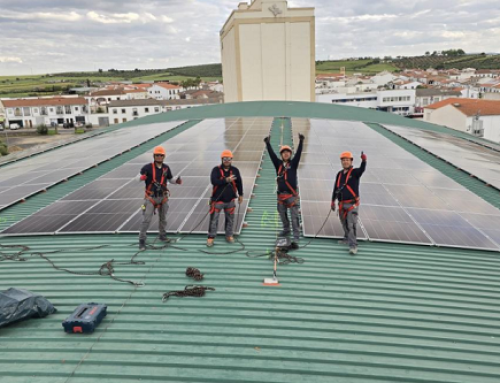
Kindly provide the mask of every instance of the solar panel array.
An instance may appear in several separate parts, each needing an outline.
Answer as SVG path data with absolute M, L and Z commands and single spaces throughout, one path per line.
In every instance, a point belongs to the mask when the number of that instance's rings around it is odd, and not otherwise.
M 389 130 L 442 159 L 451 163 L 456 166 L 477 177 L 488 184 L 500 189 L 500 149 L 495 150 L 492 143 L 492 148 L 460 138 L 455 137 L 445 134 L 424 130 L 407 128 L 389 125 L 384 127 Z
M 301 131 L 306 137 L 303 157 L 299 170 L 299 184 L 304 236 L 343 237 L 343 231 L 336 214 L 332 214 L 323 229 L 319 231 L 328 214 L 336 175 L 341 168 L 339 154 L 347 150 L 352 151 L 355 157 L 355 166 L 359 166 L 362 150 L 368 155 L 367 169 L 361 180 L 360 192 L 361 200 L 358 238 L 380 241 L 499 250 L 500 238 L 500 211 L 457 183 L 362 123 L 324 120 L 308 120 L 294 119 L 292 123 L 294 135 Z
M 235 233 L 240 233 L 248 203 L 262 159 L 264 147 L 263 137 L 269 134 L 272 122 L 271 118 L 251 119 L 234 119 L 206 120 L 168 140 L 163 144 L 167 152 L 165 162 L 171 169 L 174 175 L 182 175 L 183 185 L 169 185 L 171 195 L 167 217 L 167 232 L 180 232 L 206 233 L 208 228 L 209 199 L 211 195 L 210 173 L 213 168 L 221 164 L 220 155 L 224 149 L 232 149 L 234 156 L 234 166 L 238 167 L 242 175 L 245 197 L 244 202 L 237 211 Z M 142 166 L 152 161 L 152 151 L 132 159 L 119 167 L 4 231 L 3 234 L 52 234 L 138 232 L 142 221 L 142 211 L 140 207 L 144 201 L 144 182 L 138 182 L 137 177 Z M 158 215 L 154 215 L 150 230 L 156 230 L 158 223 Z M 223 232 L 223 218 L 219 223 L 219 232 Z
M 124 128 L 55 150 L 2 167 L 0 174 L 0 210 L 13 204 L 81 172 L 154 138 L 184 123 L 180 121 L 130 128 Z

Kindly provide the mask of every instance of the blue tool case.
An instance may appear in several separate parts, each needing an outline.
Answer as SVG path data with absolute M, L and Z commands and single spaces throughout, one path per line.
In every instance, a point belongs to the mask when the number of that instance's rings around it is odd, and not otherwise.
M 96 328 L 107 314 L 107 306 L 103 304 L 93 303 L 81 304 L 65 321 L 61 322 L 66 333 L 93 333 Z

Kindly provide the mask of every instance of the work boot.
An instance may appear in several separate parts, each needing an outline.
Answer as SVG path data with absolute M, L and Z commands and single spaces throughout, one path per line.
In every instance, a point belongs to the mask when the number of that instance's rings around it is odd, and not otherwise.
M 226 241 L 231 244 L 233 244 L 235 242 L 234 237 L 230 236 L 231 237 L 226 237 Z
M 161 235 L 157 238 L 162 242 L 165 243 L 169 243 L 172 241 L 165 235 Z
M 140 239 L 139 242 L 139 251 L 145 251 L 146 249 L 146 241 L 142 239 Z
M 299 245 L 298 242 L 293 241 L 291 244 L 291 249 L 295 250 L 299 249 Z
M 214 244 L 214 238 L 208 238 L 207 241 L 207 247 L 212 247 Z
M 349 254 L 354 255 L 356 255 L 358 251 L 358 250 L 357 246 L 352 246 L 354 247 L 350 247 L 349 252 Z
M 341 239 L 343 240 L 339 240 L 337 243 L 340 245 L 348 245 L 348 243 L 347 239 Z

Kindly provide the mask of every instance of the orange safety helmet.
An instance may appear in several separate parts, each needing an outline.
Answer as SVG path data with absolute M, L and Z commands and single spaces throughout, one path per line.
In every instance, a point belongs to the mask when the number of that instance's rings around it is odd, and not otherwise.
M 340 156 L 340 159 L 347 158 L 351 159 L 352 161 L 353 159 L 353 154 L 351 152 L 345 151 L 347 152 L 343 152 Z
M 161 146 L 158 146 L 154 148 L 153 154 L 155 155 L 160 154 L 165 156 L 166 154 L 166 153 L 165 149 Z
M 289 151 L 291 153 L 293 152 L 291 147 L 287 145 L 283 145 L 285 146 L 282 146 L 280 150 L 280 154 L 282 154 L 282 152 L 287 151 Z
M 226 157 L 233 158 L 233 153 L 229 150 L 224 150 L 221 154 L 221 159 Z

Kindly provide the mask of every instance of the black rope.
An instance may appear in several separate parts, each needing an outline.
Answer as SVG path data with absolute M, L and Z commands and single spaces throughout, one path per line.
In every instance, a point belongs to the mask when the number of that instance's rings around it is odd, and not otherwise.
M 203 297 L 207 291 L 215 291 L 215 288 L 205 286 L 191 285 L 187 285 L 184 290 L 176 291 L 170 291 L 163 294 L 162 298 L 162 302 L 167 301 L 169 297 L 173 296 L 180 297 Z
M 30 250 L 28 246 L 20 245 L 4 245 L 0 244 L 0 248 L 9 249 L 21 249 L 17 252 L 12 254 L 8 254 L 4 252 L 0 252 L 0 262 L 2 261 L 6 261 L 23 262 L 28 260 L 27 258 L 23 257 L 24 253 L 25 253 Z
M 203 280 L 204 274 L 202 274 L 200 270 L 196 268 L 188 267 L 185 273 L 187 277 L 191 277 L 197 281 L 199 281 Z

